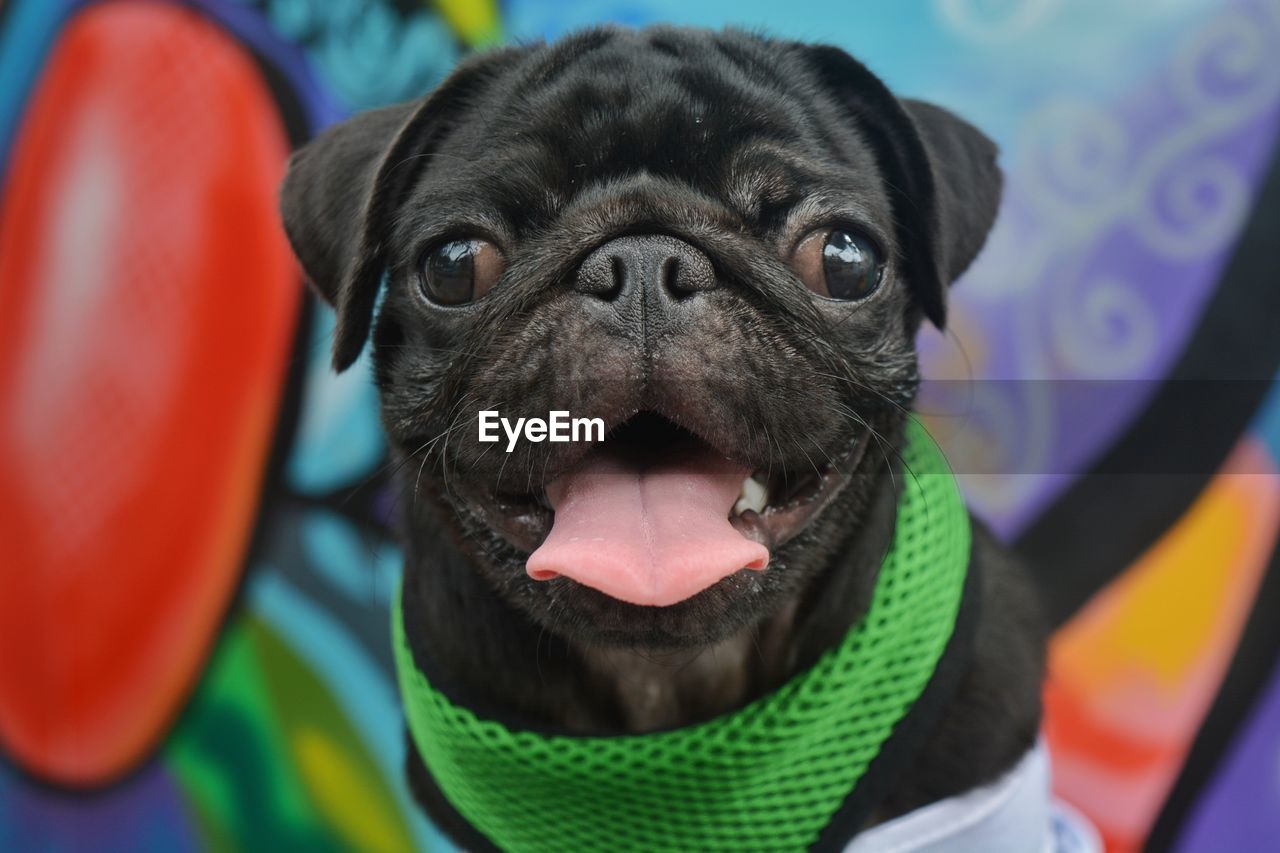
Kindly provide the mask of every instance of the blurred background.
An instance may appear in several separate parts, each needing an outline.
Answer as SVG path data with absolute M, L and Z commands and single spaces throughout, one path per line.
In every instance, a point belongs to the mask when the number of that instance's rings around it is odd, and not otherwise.
M 925 332 L 927 421 L 952 454 L 974 507 L 1032 563 L 1055 626 L 1046 701 L 1057 794 L 1097 825 L 1111 850 L 1280 850 L 1280 398 L 1270 390 L 1280 362 L 1280 172 L 1275 155 L 1280 106 L 1280 3 L 1261 0 L 934 0 L 927 2 L 684 0 L 0 0 L 0 755 L 0 849 L 450 849 L 410 802 L 402 777 L 403 731 L 391 666 L 386 607 L 401 566 L 390 528 L 385 453 L 367 361 L 339 377 L 327 368 L 332 316 L 305 293 L 275 215 L 275 193 L 289 150 L 345 115 L 427 92 L 464 53 L 509 40 L 549 39 L 592 22 L 736 24 L 848 48 L 899 93 L 933 100 L 967 117 L 999 142 L 1008 183 L 998 226 L 979 261 L 956 286 L 949 334 Z

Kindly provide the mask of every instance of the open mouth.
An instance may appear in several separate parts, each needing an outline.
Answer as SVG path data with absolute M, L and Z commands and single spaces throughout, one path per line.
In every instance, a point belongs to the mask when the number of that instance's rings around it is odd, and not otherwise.
M 661 607 L 682 601 L 741 571 L 766 571 L 771 552 L 801 531 L 834 497 L 854 467 L 862 442 L 855 442 L 836 460 L 801 471 L 774 469 L 737 458 L 659 414 L 643 411 L 610 431 L 603 443 L 590 447 L 572 468 L 530 493 L 488 500 L 486 519 L 513 543 L 532 552 L 525 569 L 536 582 L 567 578 L 629 604 Z

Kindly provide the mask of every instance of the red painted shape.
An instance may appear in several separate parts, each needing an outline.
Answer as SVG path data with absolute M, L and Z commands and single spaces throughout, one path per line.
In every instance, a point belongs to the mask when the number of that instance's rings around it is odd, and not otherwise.
M 120 0 L 93 5 L 67 24 L 29 104 L 6 171 L 7 192 L 0 202 L 0 741 L 13 759 L 40 776 L 71 785 L 102 784 L 128 769 L 156 745 L 196 680 L 241 570 L 271 442 L 299 304 L 298 276 L 275 214 L 275 194 L 289 148 L 271 96 L 250 56 L 209 22 L 176 4 Z

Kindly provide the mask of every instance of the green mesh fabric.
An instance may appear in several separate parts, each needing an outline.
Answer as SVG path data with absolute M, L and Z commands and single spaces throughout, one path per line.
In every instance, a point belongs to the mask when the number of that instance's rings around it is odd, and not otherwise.
M 969 518 L 945 460 L 921 426 L 911 421 L 904 455 L 903 488 L 893 546 L 882 566 L 869 611 L 813 668 L 739 711 L 681 729 L 645 735 L 606 737 L 579 737 L 514 730 L 456 704 L 434 689 L 415 665 L 405 638 L 398 596 L 392 623 L 397 670 L 411 735 L 440 789 L 459 813 L 500 848 L 523 851 L 636 850 L 782 850 L 807 848 L 815 841 L 929 681 L 952 633 L 961 598 L 970 545 Z

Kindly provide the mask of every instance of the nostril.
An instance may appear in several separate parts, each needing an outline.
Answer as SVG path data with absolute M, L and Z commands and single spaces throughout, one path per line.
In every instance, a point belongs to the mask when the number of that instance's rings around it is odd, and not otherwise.
M 626 271 L 624 259 L 615 254 L 598 252 L 589 257 L 578 270 L 573 286 L 575 290 L 606 302 L 614 301 L 621 292 L 626 279 Z
M 683 281 L 681 276 L 682 268 L 680 257 L 672 255 L 664 261 L 661 277 L 662 283 L 667 292 L 678 299 L 686 297 L 693 293 L 695 289 L 687 287 L 687 282 Z
M 685 299 L 703 291 L 714 290 L 717 286 L 715 271 L 707 257 L 691 247 L 681 246 L 678 250 L 669 255 L 663 263 L 661 273 L 663 285 L 668 293 L 678 299 Z
M 610 259 L 611 279 L 611 286 L 606 292 L 599 294 L 600 298 L 609 301 L 616 299 L 626 285 L 627 267 L 624 259 L 618 255 L 612 255 Z

